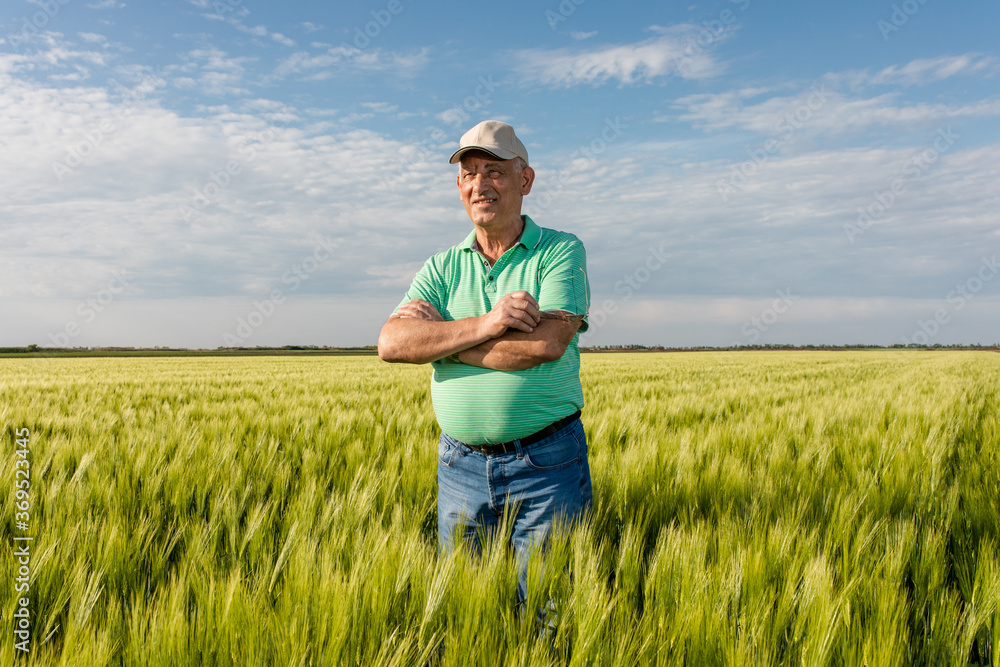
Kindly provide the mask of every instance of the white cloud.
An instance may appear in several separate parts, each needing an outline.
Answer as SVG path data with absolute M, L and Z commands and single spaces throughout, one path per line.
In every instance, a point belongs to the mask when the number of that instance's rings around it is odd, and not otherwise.
M 177 66 L 173 65 L 163 68 L 164 74 L 175 77 L 171 81 L 177 87 L 197 90 L 206 95 L 218 96 L 250 93 L 244 83 L 245 70 L 244 65 L 256 59 L 247 57 L 231 57 L 225 52 L 215 48 L 193 50 L 181 56 L 184 65 Z M 178 76 L 183 74 L 190 74 L 193 76 Z
M 1000 116 L 1000 100 L 988 99 L 960 104 L 903 100 L 903 91 L 896 90 L 865 97 L 857 90 L 844 90 L 844 83 L 857 88 L 863 79 L 868 85 L 909 85 L 919 80 L 926 82 L 959 73 L 980 72 L 989 61 L 963 57 L 910 62 L 902 67 L 889 67 L 874 75 L 860 75 L 856 72 L 830 74 L 813 83 L 804 84 L 796 93 L 782 95 L 773 89 L 746 87 L 719 93 L 694 94 L 677 99 L 674 106 L 682 110 L 678 118 L 704 129 L 740 128 L 764 135 L 780 133 L 792 125 L 797 134 L 811 135 L 821 133 L 833 135 L 876 127 L 912 127 L 962 118 Z
M 943 56 L 925 59 L 916 59 L 902 66 L 890 66 L 873 73 L 866 71 L 853 71 L 831 77 L 831 79 L 842 79 L 854 86 L 889 85 L 915 86 L 928 84 L 961 75 L 965 76 L 995 74 L 997 70 L 997 62 L 996 58 L 974 54 L 965 54 L 957 56 Z
M 85 41 L 89 43 L 103 44 L 107 44 L 108 41 L 106 37 L 95 33 L 82 32 L 77 34 Z
M 429 61 L 430 49 L 424 48 L 418 51 L 404 53 L 371 49 L 364 50 L 343 46 L 329 47 L 323 53 L 312 53 L 305 51 L 299 51 L 283 59 L 274 70 L 273 78 L 281 79 L 294 75 L 305 75 L 305 80 L 315 80 L 332 76 L 332 70 L 347 72 L 357 70 L 368 72 L 385 72 L 400 76 L 411 76 L 426 67 Z
M 66 337 L 69 347 L 127 346 L 213 348 L 226 345 L 226 333 L 233 336 L 246 332 L 240 327 L 266 298 L 196 297 L 177 299 L 144 299 L 125 294 L 96 312 L 84 302 L 79 315 L 80 299 L 8 299 L 3 302 L 8 317 L 19 322 L 17 330 L 5 330 L 0 344 L 7 345 L 54 347 Z M 245 346 L 282 346 L 292 344 L 308 345 L 359 346 L 376 344 L 380 327 L 403 294 L 391 304 L 362 297 L 339 295 L 321 297 L 302 296 L 290 291 L 281 303 L 274 305 L 269 315 L 244 341 Z M 65 332 L 69 323 L 75 324 L 73 338 Z
M 263 26 L 250 27 L 236 22 L 232 22 L 236 27 L 243 32 L 250 35 L 262 37 L 269 35 L 267 29 Z
M 224 107 L 189 118 L 159 107 L 151 96 L 123 110 L 109 91 L 96 87 L 52 87 L 0 74 L 0 137 L 8 158 L 0 164 L 0 178 L 5 184 L 0 200 L 5 238 L 0 250 L 0 297 L 83 298 L 98 291 L 122 261 L 137 276 L 130 298 L 177 298 L 223 294 L 255 298 L 283 285 L 283 274 L 310 254 L 317 238 L 334 238 L 344 252 L 312 274 L 297 293 L 370 293 L 387 287 L 390 274 L 366 271 L 385 262 L 374 259 L 407 250 L 430 254 L 467 229 L 459 209 L 451 205 L 451 171 L 446 164 L 414 164 L 406 178 L 425 173 L 420 193 L 385 187 L 386 168 L 395 164 L 405 145 L 368 131 L 296 128 L 294 115 L 271 119 L 295 111 L 269 100 L 251 100 L 240 113 Z M 68 172 L 55 174 L 55 163 L 72 165 Z M 371 104 L 384 113 L 388 107 Z
M 529 49 L 516 52 L 515 56 L 519 63 L 518 69 L 525 80 L 560 87 L 567 87 L 580 84 L 599 85 L 614 81 L 622 85 L 647 82 L 670 75 L 688 79 L 702 79 L 720 74 L 724 67 L 711 55 L 712 45 L 728 38 L 731 28 L 703 46 L 696 41 L 697 26 L 683 24 L 666 29 L 655 27 L 661 36 L 631 44 L 599 47 L 588 49 Z
M 56 53 L 0 57 L 0 140 L 7 158 L 0 163 L 0 298 L 32 301 L 20 310 L 36 337 L 14 342 L 48 344 L 43 336 L 71 318 L 78 301 L 99 292 L 121 265 L 136 275 L 126 295 L 79 337 L 77 343 L 221 345 L 221 334 L 276 288 L 291 290 L 284 277 L 314 251 L 318 239 L 332 239 L 338 251 L 301 281 L 292 298 L 253 338 L 253 344 L 370 343 L 414 271 L 429 255 L 462 240 L 470 224 L 454 193 L 454 168 L 444 162 L 454 141 L 407 143 L 386 132 L 352 129 L 349 115 L 306 101 L 302 111 L 278 99 L 256 96 L 198 107 L 191 116 L 162 106 L 157 90 L 127 104 L 117 92 L 86 81 L 65 84 L 38 75 L 72 76 L 75 65 L 108 62 L 55 43 Z M 804 145 L 755 165 L 746 185 L 724 202 L 716 186 L 748 159 L 741 145 L 723 159 L 706 159 L 703 137 L 646 143 L 641 120 L 634 124 L 592 160 L 543 144 L 531 154 L 539 176 L 526 207 L 539 224 L 575 232 L 588 244 L 594 303 L 619 298 L 621 313 L 589 342 L 702 343 L 729 344 L 779 287 L 804 296 L 782 326 L 770 331 L 776 342 L 821 342 L 808 333 L 836 331 L 835 341 L 895 342 L 975 268 L 984 249 L 1000 248 L 995 212 L 1000 206 L 1000 144 L 979 145 L 964 136 L 934 161 L 852 245 L 843 231 L 934 139 L 934 129 L 918 126 L 891 146 Z M 997 113 L 992 100 L 951 104 L 902 102 L 896 92 L 867 97 L 829 85 L 827 105 L 813 115 L 821 128 L 878 127 Z M 809 91 L 774 84 L 684 100 L 680 110 L 701 125 L 770 133 L 776 119 L 808 101 Z M 247 61 L 210 48 L 192 51 L 165 75 L 223 92 L 244 91 Z M 333 49 L 286 59 L 286 75 L 308 75 L 357 65 L 359 55 L 384 68 L 395 54 Z M 994 331 L 997 279 L 964 312 L 979 318 L 941 334 L 969 341 L 968 331 Z M 672 257 L 624 302 L 615 285 L 644 265 L 649 247 L 662 245 Z M 394 100 L 350 104 L 346 111 L 399 115 Z M 76 153 L 81 162 L 59 180 L 52 166 Z M 196 338 L 181 324 L 200 317 L 207 322 Z M 136 81 L 142 70 L 119 64 L 122 80 Z M 574 145 L 592 145 L 605 127 L 600 125 Z M 152 321 L 171 334 L 160 339 Z M 635 81 L 647 70 L 631 69 Z
M 407 290 L 415 275 L 423 265 L 424 261 L 416 261 L 393 264 L 380 264 L 372 266 L 366 269 L 366 274 L 376 278 L 375 284 L 380 287 L 391 288 L 401 293 Z
M 360 51 L 351 50 L 349 54 L 351 66 L 361 70 L 392 73 L 398 76 L 411 76 L 428 65 L 430 49 L 425 47 L 415 51 L 403 52 L 383 51 L 379 49 Z
M 376 113 L 389 114 L 396 112 L 398 110 L 398 106 L 383 102 L 367 102 L 360 105 Z
M 44 72 L 50 75 L 58 75 L 60 70 L 69 68 L 79 71 L 87 71 L 87 66 L 104 67 L 110 65 L 111 57 L 103 51 L 83 50 L 77 49 L 73 43 L 64 39 L 60 32 L 42 31 L 30 39 L 35 48 L 31 53 L 16 54 L 5 54 L 1 57 L 3 70 L 13 72 Z
M 690 122 L 696 127 L 714 130 L 737 127 L 768 135 L 778 131 L 787 117 L 793 117 L 796 109 L 809 107 L 810 88 L 806 88 L 794 96 L 771 96 L 756 103 L 747 102 L 758 95 L 758 91 L 744 89 L 724 92 L 689 95 L 676 100 L 675 106 L 683 110 L 677 118 Z M 844 131 L 873 124 L 894 122 L 908 116 L 912 120 L 940 117 L 940 107 L 935 114 L 927 107 L 905 110 L 891 104 L 898 95 L 888 94 L 868 99 L 851 99 L 821 86 L 807 120 L 799 125 L 811 131 L 837 129 Z
M 309 70 L 328 68 L 344 60 L 346 55 L 340 49 L 332 49 L 324 53 L 314 54 L 304 51 L 297 52 L 283 59 L 275 69 L 274 76 L 278 78 L 283 78 L 289 75 L 302 73 Z
M 596 31 L 587 32 L 577 31 L 572 31 L 570 34 L 571 38 L 577 41 L 581 41 L 595 36 L 599 33 Z
M 673 255 L 663 269 L 646 275 L 638 295 L 650 298 L 691 294 L 749 296 L 787 287 L 814 297 L 905 298 L 946 295 L 950 283 L 976 264 L 983 248 L 1000 248 L 994 213 L 1000 206 L 1000 193 L 989 182 L 1000 178 L 1000 145 L 968 147 L 959 142 L 927 162 L 914 180 L 911 160 L 926 153 L 936 139 L 933 131 L 918 143 L 889 149 L 847 148 L 817 150 L 788 157 L 777 154 L 758 164 L 750 162 L 742 149 L 734 149 L 734 162 L 680 164 L 673 161 L 700 150 L 697 146 L 634 143 L 627 135 L 594 159 L 567 160 L 570 155 L 541 157 L 534 161 L 537 175 L 533 192 L 526 200 L 526 209 L 541 225 L 565 223 L 594 249 L 588 256 L 594 300 L 621 299 L 624 278 L 645 264 L 648 247 L 663 247 Z M 844 226 L 857 223 L 859 208 L 868 207 L 888 190 L 893 202 L 852 244 Z M 719 188 L 746 163 L 750 177 L 724 200 Z M 896 179 L 902 179 L 896 196 L 890 194 Z
M 29 38 L 18 38 L 18 49 L 25 52 L 18 54 L 5 54 L 0 57 L 0 71 L 38 77 L 44 76 L 53 82 L 84 81 L 90 78 L 93 69 L 107 68 L 115 60 L 113 56 L 104 51 L 78 49 L 73 42 L 64 39 L 61 33 L 43 31 Z M 25 44 L 30 44 L 35 48 L 23 49 Z
M 250 26 L 240 19 L 249 16 L 250 11 L 244 6 L 233 5 L 238 7 L 235 11 L 230 4 L 205 0 L 188 0 L 189 3 L 203 10 L 213 10 L 202 14 L 203 18 L 227 23 L 243 33 L 256 37 L 269 37 L 274 41 L 286 46 L 292 47 L 296 45 L 294 41 L 283 34 L 269 31 L 265 25 Z
M 258 98 L 253 100 L 245 100 L 241 102 L 241 107 L 248 111 L 261 111 L 270 113 L 281 112 L 294 113 L 294 108 L 281 101 Z
M 635 344 L 677 346 L 720 346 L 762 344 L 872 344 L 889 345 L 898 344 L 918 330 L 918 322 L 933 319 L 935 312 L 946 305 L 942 299 L 828 298 L 793 293 L 792 305 L 781 303 L 782 313 L 773 310 L 774 294 L 767 298 L 659 298 L 640 295 L 615 305 L 615 313 L 593 316 L 598 308 L 591 307 L 591 329 L 580 337 L 580 345 Z M 942 327 L 931 343 L 994 343 L 1000 339 L 995 332 L 995 312 L 1000 303 L 1000 297 L 990 296 L 967 302 L 961 313 L 951 313 L 951 321 Z M 767 320 L 761 321 L 761 314 L 770 310 Z

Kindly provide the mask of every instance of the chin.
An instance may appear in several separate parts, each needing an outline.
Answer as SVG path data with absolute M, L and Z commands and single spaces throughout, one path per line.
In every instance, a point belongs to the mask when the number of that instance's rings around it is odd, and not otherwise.
M 474 216 L 470 216 L 474 223 L 479 226 L 486 226 L 496 222 L 498 216 L 490 214 L 479 214 Z

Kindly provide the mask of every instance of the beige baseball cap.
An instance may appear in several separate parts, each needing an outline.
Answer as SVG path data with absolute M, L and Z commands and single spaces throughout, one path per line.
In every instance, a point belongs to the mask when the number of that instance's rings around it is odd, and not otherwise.
M 502 160 L 509 160 L 519 156 L 524 160 L 525 164 L 529 164 L 527 149 L 517 137 L 512 126 L 504 122 L 493 120 L 487 120 L 478 124 L 463 135 L 460 140 L 460 149 L 451 156 L 449 163 L 458 163 L 463 154 L 471 150 L 482 150 Z

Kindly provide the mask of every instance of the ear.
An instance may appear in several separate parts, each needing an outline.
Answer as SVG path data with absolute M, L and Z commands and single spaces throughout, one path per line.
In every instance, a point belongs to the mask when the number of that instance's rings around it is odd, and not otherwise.
M 522 196 L 527 195 L 530 193 L 535 177 L 535 172 L 530 166 L 526 166 L 522 171 L 521 176 L 522 185 L 521 186 L 521 192 Z

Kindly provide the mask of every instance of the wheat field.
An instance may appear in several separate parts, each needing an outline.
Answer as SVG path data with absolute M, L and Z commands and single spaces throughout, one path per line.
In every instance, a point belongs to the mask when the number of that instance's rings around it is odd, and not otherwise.
M 517 566 L 501 534 L 479 556 L 460 551 L 442 558 L 436 548 L 436 425 L 429 397 L 429 367 L 389 366 L 372 357 L 225 357 L 0 359 L 0 426 L 4 445 L 0 531 L 5 546 L 15 544 L 15 442 L 20 428 L 30 431 L 30 652 L 17 651 L 11 621 L 20 597 L 13 549 L 5 548 L 0 563 L 1 659 L 39 665 L 961 665 L 1000 665 L 1000 355 L 988 352 L 862 351 L 854 352 L 730 352 L 582 355 L 585 414 L 594 490 L 594 509 L 582 522 L 559 529 L 548 549 L 530 560 L 529 609 L 552 602 L 554 627 L 542 626 L 515 606 Z

